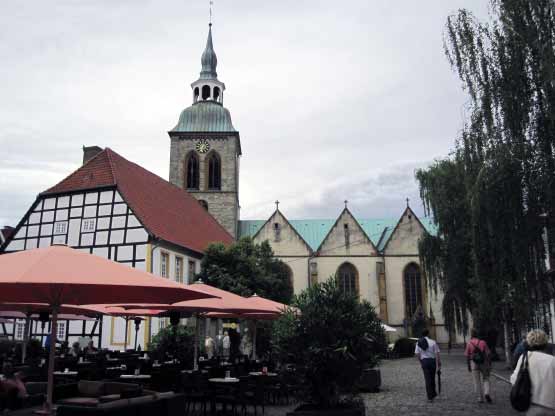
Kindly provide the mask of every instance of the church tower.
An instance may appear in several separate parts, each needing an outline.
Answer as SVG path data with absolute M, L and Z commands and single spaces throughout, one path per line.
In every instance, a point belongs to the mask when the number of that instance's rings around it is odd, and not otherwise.
M 225 90 L 225 84 L 217 79 L 217 58 L 213 47 L 211 25 L 210 23 L 206 47 L 201 58 L 201 70 L 199 79 L 192 83 L 192 105 L 181 112 L 177 125 L 168 133 L 171 140 L 169 182 L 186 190 L 199 201 L 234 238 L 236 238 L 239 216 L 239 199 L 238 195 L 239 179 L 239 158 L 241 154 L 240 136 L 233 126 L 229 111 L 223 105 L 223 94 Z

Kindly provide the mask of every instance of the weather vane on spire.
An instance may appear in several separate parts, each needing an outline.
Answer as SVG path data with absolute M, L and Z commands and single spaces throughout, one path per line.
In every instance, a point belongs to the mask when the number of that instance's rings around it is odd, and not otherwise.
M 213 0 L 209 0 L 209 24 L 211 27 L 212 23 L 212 14 Z

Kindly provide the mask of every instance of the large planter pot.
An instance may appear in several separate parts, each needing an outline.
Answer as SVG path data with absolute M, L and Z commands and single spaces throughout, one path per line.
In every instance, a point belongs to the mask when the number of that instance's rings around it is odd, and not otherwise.
M 360 406 L 349 408 L 326 409 L 322 409 L 316 408 L 311 405 L 301 405 L 296 409 L 292 412 L 288 412 L 286 416 L 365 416 L 366 412 L 364 406 Z
M 381 385 L 381 373 L 379 369 L 364 369 L 358 384 L 359 389 L 364 392 L 379 392 Z

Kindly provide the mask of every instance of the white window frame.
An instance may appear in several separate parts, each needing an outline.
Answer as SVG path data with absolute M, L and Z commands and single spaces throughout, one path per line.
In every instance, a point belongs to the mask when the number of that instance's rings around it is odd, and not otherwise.
M 92 232 L 96 231 L 96 218 L 88 218 L 82 220 L 81 228 L 81 232 L 85 233 Z
M 175 278 L 176 282 L 183 283 L 184 274 L 183 271 L 183 257 L 177 256 L 175 256 Z
M 54 224 L 53 230 L 53 234 L 56 235 L 62 235 L 67 234 L 68 225 L 68 221 L 56 221 Z
M 66 322 L 62 321 L 59 321 L 57 324 L 57 331 L 56 338 L 60 340 L 65 340 L 66 332 Z
M 160 257 L 160 276 L 165 278 L 169 278 L 169 257 L 170 257 L 168 252 L 161 252 Z
M 16 340 L 24 340 L 25 324 L 26 323 L 17 321 L 15 324 L 16 325 L 15 330 L 15 332 L 14 336 Z

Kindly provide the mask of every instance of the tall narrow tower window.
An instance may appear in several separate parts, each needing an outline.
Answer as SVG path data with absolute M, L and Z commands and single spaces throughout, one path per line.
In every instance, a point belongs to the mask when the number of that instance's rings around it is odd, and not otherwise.
M 216 86 L 213 91 L 213 98 L 215 101 L 219 101 L 220 92 L 220 88 Z
M 202 99 L 205 100 L 209 99 L 211 94 L 210 91 L 210 86 L 206 85 L 205 84 L 202 88 Z
M 211 190 L 221 190 L 221 162 L 219 157 L 216 153 L 212 153 L 209 158 L 208 163 L 208 188 Z
M 196 103 L 198 101 L 199 93 L 199 89 L 200 88 L 196 87 L 194 89 L 194 98 L 193 102 Z
M 405 306 L 405 314 L 408 319 L 412 318 L 416 312 L 418 308 L 423 306 L 422 280 L 419 265 L 412 263 L 405 268 L 404 273 Z
M 186 161 L 186 189 L 199 189 L 199 160 L 197 154 L 192 152 L 188 157 Z

